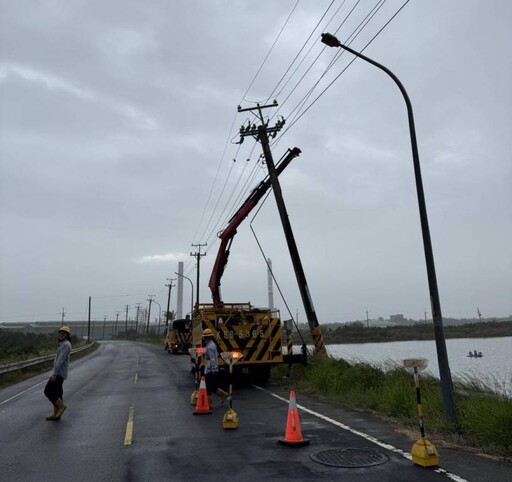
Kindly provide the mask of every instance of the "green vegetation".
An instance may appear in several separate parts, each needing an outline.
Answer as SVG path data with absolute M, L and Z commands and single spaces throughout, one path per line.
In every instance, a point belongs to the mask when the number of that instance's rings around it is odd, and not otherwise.
M 58 342 L 55 334 L 44 334 L 24 333 L 0 332 L 0 365 L 39 357 L 49 355 L 56 352 L 58 346 Z M 78 339 L 76 336 L 72 336 L 71 341 L 74 348 L 84 344 L 83 340 Z
M 288 384 L 302 391 L 324 397 L 335 405 L 346 406 L 358 410 L 367 411 L 390 418 L 419 433 L 414 380 L 412 375 L 401 367 L 388 372 L 369 364 L 360 363 L 352 364 L 329 357 L 323 357 L 315 355 L 308 366 L 294 366 Z M 426 376 L 421 378 L 421 394 L 425 425 L 430 438 L 434 444 L 449 441 L 456 444 L 468 446 L 492 455 L 497 455 L 509 460 L 512 456 L 512 400 L 499 394 L 494 388 L 472 380 L 466 380 L 456 386 L 457 427 L 452 427 L 443 420 L 443 404 L 438 380 L 433 377 Z M 274 371 L 274 377 L 283 375 L 287 369 L 283 365 Z
M 431 322 L 427 324 L 420 323 L 408 326 L 367 327 L 363 322 L 345 323 L 347 324 L 326 325 L 321 327 L 325 344 L 367 343 L 374 342 L 386 342 L 416 340 L 434 340 L 434 329 Z M 476 338 L 512 336 L 512 321 L 491 321 L 493 322 L 472 323 L 460 325 L 452 325 L 444 326 L 445 338 Z M 311 343 L 311 335 L 308 327 L 300 326 L 300 332 L 306 343 Z M 300 343 L 298 336 L 294 341 Z
M 0 332 L 0 365 L 5 365 L 30 359 L 55 354 L 58 347 L 58 343 L 55 334 L 51 335 L 27 333 L 8 333 Z M 53 365 L 53 360 L 11 372 L 0 374 L 0 387 L 19 382 L 41 373 L 51 370 Z M 92 347 L 71 355 L 71 361 L 79 359 L 97 349 L 98 345 L 95 343 Z M 72 335 L 71 340 L 74 349 L 86 344 L 86 342 Z

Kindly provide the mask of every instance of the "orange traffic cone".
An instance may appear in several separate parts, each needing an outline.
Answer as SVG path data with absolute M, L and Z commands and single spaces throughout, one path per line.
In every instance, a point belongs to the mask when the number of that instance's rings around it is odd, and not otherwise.
M 291 389 L 290 396 L 287 423 L 285 436 L 284 439 L 279 439 L 278 442 L 283 445 L 298 447 L 304 446 L 309 444 L 309 440 L 303 438 L 302 434 L 299 416 L 296 403 L 295 391 Z
M 205 376 L 201 376 L 200 384 L 195 411 L 192 413 L 195 415 L 206 414 L 210 414 L 212 413 L 210 409 L 208 399 L 206 387 Z

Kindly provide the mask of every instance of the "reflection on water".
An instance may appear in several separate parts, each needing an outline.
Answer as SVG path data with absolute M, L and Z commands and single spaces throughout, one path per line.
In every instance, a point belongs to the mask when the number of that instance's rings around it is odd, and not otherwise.
M 483 338 L 447 339 L 446 343 L 450 367 L 453 379 L 463 380 L 469 377 L 481 381 L 500 392 L 512 397 L 512 337 L 503 337 L 499 338 Z M 435 341 L 411 341 L 380 343 L 327 345 L 327 350 L 330 355 L 336 358 L 343 358 L 349 361 L 361 361 L 379 365 L 384 367 L 402 364 L 402 360 L 406 358 L 425 358 L 429 359 L 428 371 L 434 376 L 439 377 L 439 373 Z M 482 353 L 482 358 L 468 357 L 468 352 L 476 350 Z

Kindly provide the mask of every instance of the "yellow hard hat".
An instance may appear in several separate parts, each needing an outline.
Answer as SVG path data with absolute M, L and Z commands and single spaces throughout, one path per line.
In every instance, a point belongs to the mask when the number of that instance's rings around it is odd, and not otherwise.
M 211 329 L 207 328 L 204 330 L 203 331 L 202 336 L 205 337 L 213 337 L 213 331 L 212 333 Z
M 58 331 L 66 332 L 67 334 L 71 334 L 70 329 L 68 326 L 64 325 L 60 327 Z

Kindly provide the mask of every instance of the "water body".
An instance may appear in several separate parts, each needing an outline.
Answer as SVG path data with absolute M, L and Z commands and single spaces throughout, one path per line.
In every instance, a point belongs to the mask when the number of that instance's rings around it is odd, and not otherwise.
M 498 338 L 479 338 L 447 339 L 446 343 L 451 373 L 454 380 L 463 380 L 469 377 L 483 382 L 492 388 L 512 398 L 512 337 L 502 337 Z M 327 345 L 327 351 L 331 356 L 355 362 L 365 362 L 385 368 L 395 365 L 402 365 L 402 360 L 408 358 L 425 358 L 429 360 L 427 371 L 431 374 L 439 378 L 439 371 L 435 341 L 407 341 L 380 343 L 346 344 Z M 475 350 L 482 352 L 482 358 L 474 358 L 468 357 L 468 352 Z

